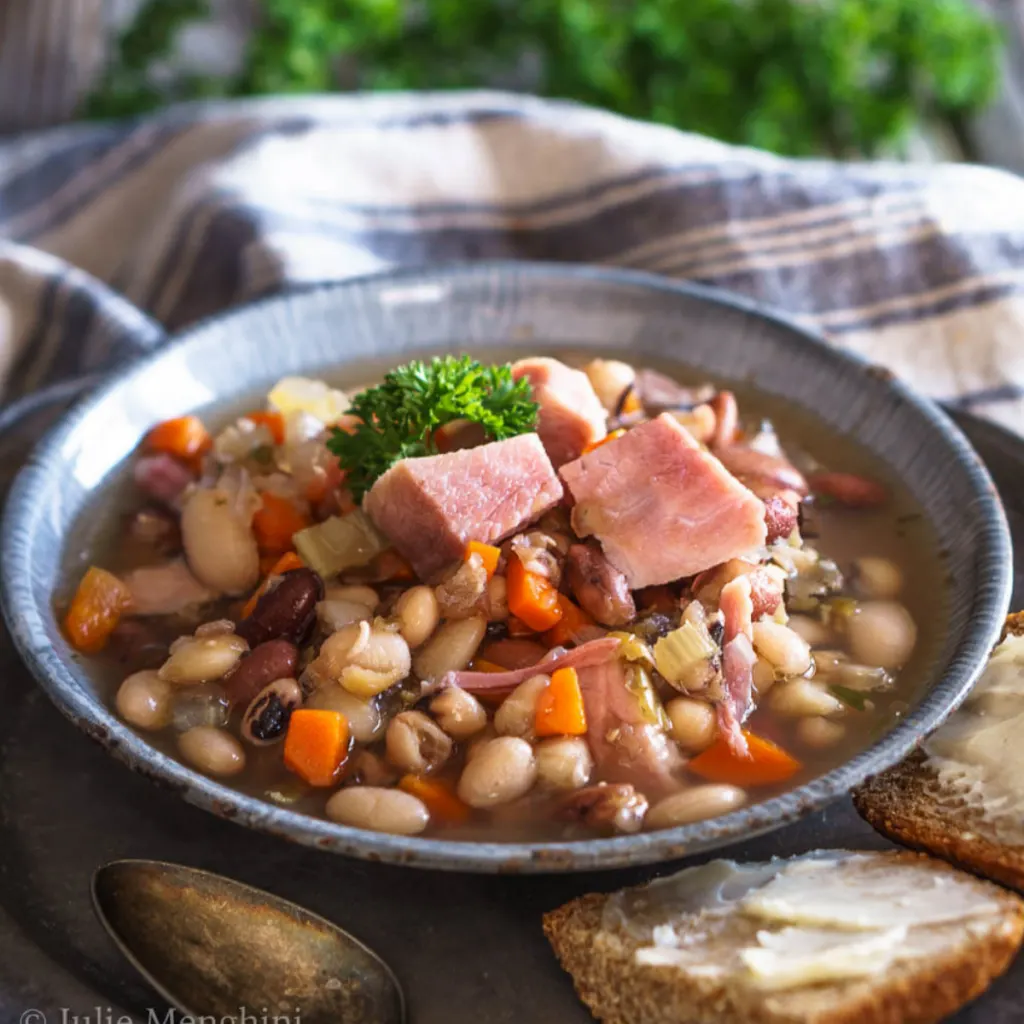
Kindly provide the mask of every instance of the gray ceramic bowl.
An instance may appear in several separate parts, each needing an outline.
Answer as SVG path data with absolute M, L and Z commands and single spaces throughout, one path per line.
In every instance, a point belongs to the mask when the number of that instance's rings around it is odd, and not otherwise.
M 583 870 L 659 861 L 717 847 L 779 826 L 828 803 L 905 755 L 920 738 L 938 725 L 966 694 L 998 636 L 1009 599 L 1011 555 L 1008 529 L 992 482 L 968 443 L 937 409 L 876 368 L 836 352 L 802 329 L 745 301 L 702 288 L 638 274 L 559 265 L 483 264 L 409 272 L 333 285 L 268 300 L 201 324 L 156 355 L 124 370 L 71 412 L 35 452 L 10 494 L 2 537 L 3 605 L 13 637 L 40 684 L 66 715 L 131 767 L 178 791 L 191 802 L 237 822 L 322 848 L 366 858 L 440 868 L 491 871 Z M 882 458 L 925 508 L 946 558 L 951 587 L 947 630 L 927 670 L 927 692 L 891 732 L 860 755 L 798 789 L 715 820 L 660 832 L 568 843 L 491 844 L 397 837 L 352 829 L 282 809 L 212 781 L 159 752 L 117 719 L 99 698 L 88 668 L 64 641 L 51 606 L 53 595 L 81 565 L 81 526 L 84 511 L 114 492 L 122 465 L 148 427 L 164 418 L 257 394 L 282 375 L 336 372 L 340 366 L 376 367 L 440 349 L 484 350 L 511 346 L 526 350 L 629 351 L 636 361 L 661 360 L 757 387 L 814 414 Z

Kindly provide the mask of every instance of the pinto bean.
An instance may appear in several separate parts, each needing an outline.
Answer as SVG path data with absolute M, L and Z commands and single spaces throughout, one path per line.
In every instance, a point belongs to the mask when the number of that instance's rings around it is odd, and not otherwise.
M 128 676 L 121 685 L 116 696 L 116 707 L 121 716 L 130 724 L 145 730 L 158 730 L 170 723 L 173 697 L 173 689 L 171 685 L 160 678 L 156 672 L 151 670 L 143 670 Z
M 251 614 L 239 622 L 236 632 L 254 648 L 272 639 L 282 638 L 301 645 L 315 622 L 317 605 L 323 598 L 324 591 L 322 579 L 312 569 L 302 568 L 290 571 L 281 576 L 280 581 L 259 599 Z
M 594 828 L 613 828 L 616 832 L 635 833 L 641 829 L 648 806 L 648 799 L 630 784 L 601 782 L 578 790 L 563 801 L 559 809 L 559 816 L 570 821 L 576 821 Z
M 772 495 L 764 499 L 765 511 L 765 521 L 767 533 L 766 542 L 769 544 L 789 536 L 797 526 L 799 516 L 797 503 L 789 501 L 784 493 Z
M 888 501 L 888 489 L 878 482 L 855 474 L 832 472 L 816 474 L 809 479 L 810 488 L 815 494 L 827 496 L 850 508 L 863 509 L 879 507 Z
M 625 625 L 636 617 L 636 607 L 625 576 L 611 565 L 600 549 L 593 545 L 575 544 L 570 547 L 568 555 L 568 579 L 574 594 L 582 607 L 597 621 L 607 626 Z
M 295 645 L 287 640 L 278 638 L 261 643 L 241 659 L 234 671 L 223 680 L 224 689 L 232 703 L 249 705 L 265 687 L 276 680 L 294 677 L 298 663 L 298 650 Z
M 261 746 L 270 745 L 283 739 L 293 710 L 302 704 L 303 696 L 301 688 L 295 679 L 278 679 L 268 686 L 251 702 L 244 715 L 241 726 L 242 737 L 254 745 Z
M 730 472 L 744 483 L 766 485 L 774 492 L 790 490 L 802 495 L 808 492 L 808 484 L 803 475 L 785 459 L 760 452 L 745 446 L 731 445 L 714 448 L 716 456 Z

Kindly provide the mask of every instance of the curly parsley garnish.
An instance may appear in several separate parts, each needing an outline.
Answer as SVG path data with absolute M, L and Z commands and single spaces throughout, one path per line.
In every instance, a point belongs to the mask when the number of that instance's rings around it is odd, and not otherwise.
M 438 428 L 459 419 L 481 425 L 492 440 L 502 440 L 534 430 L 539 406 L 532 401 L 528 379 L 513 380 L 510 365 L 485 367 L 468 356 L 435 358 L 428 364 L 415 360 L 386 374 L 382 384 L 355 395 L 349 412 L 362 421 L 351 434 L 335 428 L 326 445 L 337 456 L 355 500 L 359 502 L 380 475 L 401 459 L 438 454 L 435 438 Z

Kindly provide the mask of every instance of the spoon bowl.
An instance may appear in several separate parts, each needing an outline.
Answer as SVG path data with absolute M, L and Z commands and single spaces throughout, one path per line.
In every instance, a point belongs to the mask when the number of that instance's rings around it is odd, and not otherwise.
M 102 866 L 93 877 L 92 896 L 98 918 L 126 957 L 169 1003 L 190 1017 L 212 1016 L 226 1021 L 248 1016 L 302 1020 L 304 1024 L 402 1024 L 405 1015 L 403 993 L 391 969 L 370 949 L 336 925 L 296 905 L 255 888 L 206 871 L 159 861 L 121 860 Z

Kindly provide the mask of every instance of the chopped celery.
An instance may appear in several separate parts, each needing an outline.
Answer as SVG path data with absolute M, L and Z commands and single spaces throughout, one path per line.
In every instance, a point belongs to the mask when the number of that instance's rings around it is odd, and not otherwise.
M 361 509 L 342 517 L 332 517 L 321 523 L 298 532 L 292 539 L 301 558 L 324 579 L 330 579 L 346 569 L 366 565 L 378 554 L 387 548 L 388 544 Z
M 686 621 L 680 627 L 658 640 L 654 650 L 655 663 L 658 671 L 669 683 L 679 684 L 687 681 L 694 676 L 696 670 L 707 664 L 717 653 L 718 649 L 706 628 L 691 621 Z

